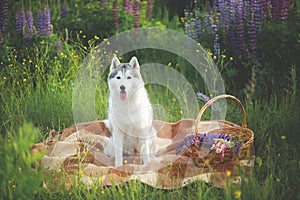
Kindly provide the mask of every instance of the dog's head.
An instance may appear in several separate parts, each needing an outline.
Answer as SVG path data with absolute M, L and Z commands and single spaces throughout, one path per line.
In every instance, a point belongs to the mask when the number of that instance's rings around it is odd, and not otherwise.
M 143 83 L 140 72 L 140 67 L 138 61 L 136 57 L 132 57 L 129 63 L 120 63 L 119 59 L 117 57 L 113 57 L 110 68 L 110 72 L 108 77 L 108 81 L 110 92 L 113 95 L 118 95 L 122 101 L 126 101 L 130 94 L 136 91 Z

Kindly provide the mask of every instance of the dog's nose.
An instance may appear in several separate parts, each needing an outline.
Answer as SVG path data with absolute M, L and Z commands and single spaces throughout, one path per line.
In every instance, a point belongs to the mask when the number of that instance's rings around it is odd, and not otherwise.
M 121 85 L 120 88 L 122 91 L 125 90 L 125 86 L 123 85 Z

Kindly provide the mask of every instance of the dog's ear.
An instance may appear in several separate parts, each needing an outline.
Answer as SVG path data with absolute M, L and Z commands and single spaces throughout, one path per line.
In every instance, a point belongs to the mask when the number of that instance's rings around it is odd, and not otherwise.
M 120 64 L 120 63 L 119 59 L 115 56 L 114 56 L 111 63 L 110 69 L 111 71 L 117 68 Z
M 134 68 L 132 69 L 140 70 L 140 68 L 137 58 L 134 56 L 133 56 L 130 61 L 129 64 Z

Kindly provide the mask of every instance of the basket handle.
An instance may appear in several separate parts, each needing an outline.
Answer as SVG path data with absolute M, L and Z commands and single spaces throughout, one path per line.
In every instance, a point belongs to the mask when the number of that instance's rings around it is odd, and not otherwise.
M 240 100 L 235 97 L 231 95 L 223 94 L 225 95 L 220 95 L 215 97 L 211 99 L 207 102 L 206 103 L 200 110 L 196 120 L 195 129 L 195 137 L 196 137 L 198 133 L 197 128 L 203 114 L 206 109 L 214 102 L 220 99 L 225 98 L 229 98 L 237 102 L 240 107 L 242 111 L 243 116 L 242 125 L 242 129 L 248 128 L 247 127 L 246 122 L 246 113 L 245 109 L 240 101 Z

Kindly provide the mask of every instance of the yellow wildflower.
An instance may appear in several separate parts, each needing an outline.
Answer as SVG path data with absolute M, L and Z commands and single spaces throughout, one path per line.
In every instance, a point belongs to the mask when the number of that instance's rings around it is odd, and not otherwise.
M 241 199 L 241 192 L 242 191 L 238 190 L 234 192 L 234 197 L 237 199 Z
M 82 175 L 85 173 L 83 172 L 85 171 L 81 170 L 78 172 Z
M 99 178 L 100 181 L 104 181 L 105 179 L 105 175 L 104 175 L 100 177 Z
M 229 177 L 231 176 L 231 171 L 229 170 L 225 170 L 226 176 Z

